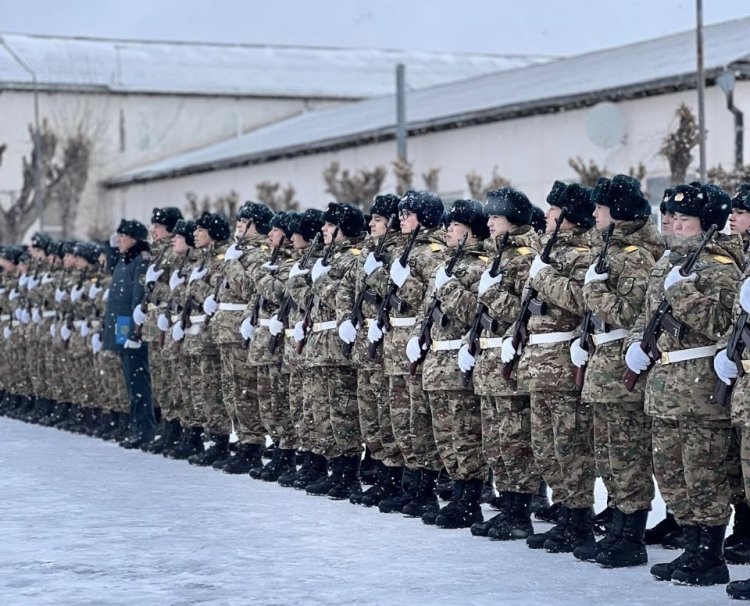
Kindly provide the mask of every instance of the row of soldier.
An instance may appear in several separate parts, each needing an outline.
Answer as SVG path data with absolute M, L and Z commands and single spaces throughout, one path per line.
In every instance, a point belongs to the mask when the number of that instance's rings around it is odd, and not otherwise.
M 439 196 L 426 192 L 376 196 L 368 219 L 353 205 L 333 203 L 325 210 L 275 214 L 263 204 L 248 202 L 238 212 L 233 234 L 225 217 L 205 212 L 196 222 L 184 220 L 176 208 L 153 209 L 150 252 L 145 225 L 124 220 L 118 229 L 119 261 L 107 245 L 56 243 L 38 233 L 29 250 L 11 246 L 2 251 L 2 353 L 11 372 L 2 377 L 6 414 L 110 437 L 136 431 L 121 444 L 327 496 L 410 516 L 441 528 L 470 528 L 473 535 L 500 540 L 525 540 L 530 548 L 567 554 L 611 568 L 647 564 L 646 527 L 656 481 L 671 513 L 658 532 L 684 551 L 676 560 L 651 567 L 653 577 L 697 586 L 729 582 L 727 562 L 750 563 L 750 514 L 744 492 L 750 459 L 744 433 L 750 336 L 744 323 L 750 310 L 750 282 L 745 286 L 745 242 L 750 225 L 750 189 L 741 188 L 733 200 L 715 185 L 693 183 L 665 191 L 659 233 L 637 179 L 621 175 L 599 181 L 595 189 L 556 181 L 547 198 L 546 222 L 522 192 L 509 187 L 490 192 L 485 202 L 458 199 L 447 212 Z M 542 480 L 552 488 L 554 527 L 534 534 L 530 507 Z M 594 480 L 601 476 L 608 493 L 606 534 L 598 543 L 593 530 Z M 363 443 L 377 464 L 377 480 L 363 492 L 359 474 Z M 489 472 L 499 496 L 492 503 L 498 514 L 484 521 L 480 503 Z M 441 507 L 435 488 L 442 470 L 453 483 L 449 502 Z M 727 588 L 732 597 L 750 598 L 750 581 L 733 581 Z M 164 424 L 157 436 L 149 412 L 151 387 Z M 262 460 L 267 435 L 277 444 L 270 463 Z M 124 264 L 137 279 L 129 286 L 116 276 Z M 736 513 L 734 533 L 724 542 L 732 504 Z M 125 363 L 130 354 L 148 358 L 148 364 Z M 111 294 L 108 274 L 99 261 L 115 267 Z M 233 429 L 239 441 L 233 453 L 228 439 Z M 117 374 L 117 356 L 119 352 L 126 380 Z M 720 233 L 729 219 L 731 234 Z

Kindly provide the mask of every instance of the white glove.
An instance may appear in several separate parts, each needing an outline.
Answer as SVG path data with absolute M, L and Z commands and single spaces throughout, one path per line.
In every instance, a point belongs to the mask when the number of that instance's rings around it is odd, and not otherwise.
M 503 363 L 510 363 L 514 359 L 516 355 L 516 351 L 512 343 L 512 338 L 508 336 L 503 342 L 501 348 L 501 359 Z
M 697 274 L 694 272 L 687 276 L 682 276 L 680 273 L 680 266 L 675 266 L 670 271 L 665 278 L 664 283 L 664 290 L 668 290 L 672 286 L 682 281 L 687 280 L 694 280 L 697 278 Z
M 303 327 L 303 321 L 299 321 L 295 324 L 293 337 L 296 342 L 300 342 L 304 341 L 305 337 L 305 333 Z
M 9 340 L 12 334 L 12 331 L 10 327 L 6 326 L 3 331 L 3 335 L 5 340 Z
M 313 266 L 311 275 L 313 282 L 315 282 L 330 271 L 331 267 L 330 265 L 323 265 L 322 258 L 317 260 Z
M 529 275 L 532 279 L 536 277 L 539 273 L 550 265 L 542 261 L 538 254 L 534 259 L 532 263 L 531 267 L 529 271 Z
M 94 300 L 102 290 L 102 288 L 97 286 L 96 284 L 91 284 L 91 285 L 88 292 L 88 297 L 90 300 Z
M 278 268 L 278 264 L 271 264 L 270 261 L 265 263 L 260 267 L 270 272 L 274 272 L 279 269 Z
M 661 258 L 666 258 L 670 256 L 671 254 L 671 250 L 666 248 Z
M 53 322 L 50 326 L 50 334 L 52 338 L 55 338 L 57 333 L 56 324 Z
M 34 324 L 38 324 L 40 323 L 42 318 L 40 313 L 38 309 L 34 308 L 32 311 L 32 320 Z
M 244 340 L 252 340 L 255 334 L 255 328 L 251 322 L 251 318 L 248 317 L 243 320 L 240 327 L 240 333 Z
M 162 332 L 166 332 L 169 328 L 169 320 L 166 315 L 162 313 L 158 316 L 157 321 L 157 326 Z
M 500 272 L 493 278 L 491 275 L 489 268 L 482 273 L 479 284 L 478 291 L 479 296 L 483 295 L 493 286 L 502 282 L 503 276 L 502 272 Z
M 73 286 L 70 294 L 71 302 L 77 302 L 82 296 L 84 291 L 83 286 L 80 289 L 76 287 L 78 286 Z
M 271 335 L 275 336 L 280 334 L 284 331 L 284 326 L 282 322 L 278 318 L 275 313 L 269 320 L 268 328 Z
M 178 342 L 184 338 L 185 334 L 182 325 L 182 321 L 178 321 L 173 325 L 172 330 L 172 337 L 173 341 Z
M 237 243 L 233 243 L 227 250 L 224 255 L 224 261 L 233 261 L 238 259 L 243 256 L 244 252 L 237 247 Z
M 634 343 L 629 346 L 625 356 L 625 362 L 629 369 L 637 374 L 639 374 L 648 368 L 651 361 L 649 357 L 642 349 L 639 343 Z
M 378 327 L 377 322 L 373 321 L 369 325 L 367 337 L 369 342 L 376 343 L 380 341 L 383 337 L 383 331 Z
M 596 272 L 596 264 L 592 264 L 588 269 L 585 275 L 584 285 L 590 282 L 595 281 L 605 281 L 608 277 L 608 272 L 602 273 L 601 274 Z
M 739 292 L 740 298 L 740 305 L 744 311 L 750 313 L 750 278 L 748 278 L 743 281 Z
M 581 347 L 580 342 L 580 337 L 571 342 L 570 349 L 570 356 L 571 360 L 575 366 L 579 368 L 585 365 L 589 358 L 589 353 Z
M 469 344 L 465 344 L 459 349 L 458 356 L 458 365 L 460 370 L 465 373 L 469 372 L 470 370 L 474 368 L 476 361 L 475 357 L 469 353 Z
M 406 348 L 406 353 L 409 361 L 413 363 L 418 361 L 421 355 L 421 349 L 418 337 L 411 337 L 407 343 Z
M 305 275 L 309 273 L 310 269 L 301 269 L 297 261 L 292 267 L 289 273 L 289 277 L 290 279 L 301 275 Z
M 375 256 L 374 252 L 370 252 L 367 257 L 364 266 L 364 271 L 366 276 L 370 276 L 373 272 L 382 267 L 383 267 L 382 261 L 378 261 Z
M 218 303 L 217 303 L 213 294 L 211 294 L 203 301 L 203 310 L 207 315 L 211 316 L 215 314 L 218 308 Z
M 208 272 L 208 268 L 201 269 L 198 267 L 192 269 L 188 282 L 190 284 L 194 282 L 203 278 Z
M 46 273 L 42 278 L 42 284 L 45 285 L 52 283 L 55 279 L 48 273 Z
M 17 299 L 19 297 L 19 293 L 14 287 L 9 294 L 9 300 L 13 301 Z M 56 300 L 57 300 L 57 291 L 56 293 Z M 62 292 L 64 296 L 64 291 L 59 291 Z M 56 302 L 60 302 L 62 299 L 61 297 L 60 301 Z
M 80 333 L 81 337 L 85 338 L 89 335 L 91 330 L 89 324 L 85 321 L 80 327 Z
M 133 340 L 128 338 L 123 346 L 124 349 L 140 349 L 142 344 L 140 341 Z
M 91 344 L 92 350 L 95 355 L 102 349 L 102 342 L 101 338 L 100 333 L 95 333 L 92 337 Z
M 18 283 L 21 288 L 26 288 L 28 284 L 28 280 L 29 278 L 27 274 L 23 274 L 18 278 Z
M 16 320 L 20 322 L 21 318 L 21 314 L 22 308 L 18 308 L 13 312 L 13 316 L 14 316 Z
M 62 289 L 57 288 L 54 297 L 56 302 L 59 303 L 63 301 L 66 296 L 66 295 L 65 291 L 61 290 Z M 15 290 L 11 292 L 10 297 L 12 301 L 14 299 L 13 294 Z
M 440 289 L 451 280 L 455 276 L 451 275 L 448 275 L 445 267 L 441 266 L 436 272 L 435 281 L 435 288 Z
M 40 283 L 39 279 L 35 279 L 33 276 L 29 276 L 27 284 L 27 288 L 28 290 L 32 290 L 36 288 L 39 284 Z
M 354 326 L 351 320 L 346 320 L 342 322 L 338 329 L 338 333 L 341 340 L 346 343 L 349 344 L 353 343 L 356 339 L 357 334 L 357 330 Z
M 170 289 L 172 291 L 185 282 L 185 278 L 180 275 L 178 270 L 174 270 L 171 275 L 169 283 Z
M 27 309 L 26 310 L 25 308 L 20 310 L 19 317 L 19 321 L 24 324 L 28 324 L 30 321 L 30 315 Z
M 390 271 L 390 278 L 400 289 L 403 285 L 410 275 L 410 267 L 407 262 L 406 268 L 400 264 L 400 259 L 396 259 L 391 266 Z
M 147 269 L 145 283 L 152 283 L 157 281 L 165 271 L 164 269 L 156 269 L 155 264 L 151 264 Z
M 102 300 L 107 302 L 110 291 L 110 290 L 108 287 L 104 292 L 102 296 Z
M 68 341 L 70 338 L 72 333 L 67 324 L 65 324 L 61 327 L 60 331 L 60 335 L 63 341 Z
M 132 317 L 134 321 L 137 325 L 143 325 L 147 318 L 147 314 L 143 312 L 142 305 L 139 303 L 134 309 L 133 314 L 132 312 Z
M 728 358 L 726 351 L 726 349 L 722 349 L 716 356 L 713 362 L 715 373 L 722 381 L 728 385 L 730 385 L 732 380 L 738 377 L 738 369 L 736 363 Z

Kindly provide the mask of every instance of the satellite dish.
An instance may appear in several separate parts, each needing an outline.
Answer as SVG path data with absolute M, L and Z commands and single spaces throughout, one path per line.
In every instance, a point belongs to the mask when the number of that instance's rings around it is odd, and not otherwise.
M 589 110 L 586 120 L 586 131 L 589 138 L 596 146 L 605 149 L 611 148 L 625 143 L 626 139 L 627 124 L 625 116 L 618 106 L 609 102 L 603 102 L 596 105 Z

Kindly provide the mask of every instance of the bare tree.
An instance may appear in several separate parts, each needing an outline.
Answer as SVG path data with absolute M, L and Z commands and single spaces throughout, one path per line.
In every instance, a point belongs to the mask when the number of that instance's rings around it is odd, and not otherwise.
M 688 168 L 693 159 L 692 150 L 699 142 L 699 133 L 695 115 L 687 105 L 683 103 L 678 108 L 675 115 L 678 121 L 676 129 L 664 137 L 659 153 L 667 159 L 670 167 L 672 185 L 680 184 L 685 182 Z
M 413 169 L 411 163 L 405 160 L 399 159 L 392 163 L 393 171 L 396 178 L 396 191 L 399 196 L 403 196 L 408 190 L 412 189 L 413 177 Z
M 432 192 L 437 192 L 438 190 L 440 168 L 430 168 L 427 173 L 423 173 L 422 176 L 426 190 Z
M 386 168 L 378 166 L 371 170 L 363 169 L 353 173 L 346 169 L 341 170 L 339 163 L 334 161 L 323 171 L 323 177 L 326 184 L 326 191 L 332 195 L 336 201 L 350 203 L 359 208 L 365 210 L 382 187 L 386 174 Z
M 708 180 L 718 185 L 731 195 L 736 194 L 739 184 L 744 183 L 750 182 L 750 165 L 743 166 L 739 169 L 726 170 L 720 163 L 719 165 L 708 170 L 707 175 Z
M 595 186 L 599 178 L 609 176 L 605 167 L 599 167 L 597 163 L 593 160 L 589 160 L 588 164 L 579 156 L 568 160 L 569 165 L 577 175 L 581 184 L 591 187 Z
M 629 168 L 629 173 L 628 171 L 629 176 L 636 178 L 641 182 L 645 179 L 646 175 L 646 169 L 642 162 L 639 162 L 637 166 Z
M 62 235 L 64 239 L 71 237 L 77 216 L 79 203 L 88 178 L 88 171 L 92 144 L 88 137 L 80 132 L 66 140 L 61 161 L 52 164 L 52 179 L 46 191 L 47 204 L 55 204 L 59 207 L 61 215 Z
M 256 196 L 259 201 L 267 205 L 275 211 L 294 211 L 299 210 L 299 202 L 295 199 L 296 192 L 293 186 L 289 183 L 284 189 L 279 182 L 264 181 L 256 185 Z
M 231 221 L 236 215 L 239 205 L 240 196 L 236 191 L 232 190 L 227 194 L 221 194 L 212 199 L 210 195 L 206 195 L 201 199 L 193 192 L 186 192 L 187 207 L 188 213 L 197 219 L 204 212 L 214 212 L 222 214 Z
M 498 173 L 498 167 L 494 166 L 490 180 L 485 185 L 483 177 L 474 170 L 466 175 L 467 184 L 472 198 L 478 200 L 483 200 L 488 192 L 497 189 L 510 186 L 510 181 Z

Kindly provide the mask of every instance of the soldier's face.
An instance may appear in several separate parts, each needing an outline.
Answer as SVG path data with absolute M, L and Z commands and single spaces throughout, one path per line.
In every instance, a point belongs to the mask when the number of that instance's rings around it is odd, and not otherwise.
M 546 221 L 546 233 L 553 233 L 556 227 L 556 222 L 560 215 L 562 211 L 559 207 L 551 206 L 547 211 L 545 215 Z M 565 220 L 561 226 L 561 232 L 565 227 Z
M 684 238 L 700 235 L 702 231 L 699 218 L 681 214 L 675 212 L 673 225 L 674 235 L 679 237 Z
M 178 254 L 183 255 L 187 253 L 189 248 L 186 241 L 184 237 L 180 235 L 175 235 L 172 245 L 173 251 Z
M 506 216 L 491 215 L 488 219 L 487 224 L 492 238 L 502 236 L 512 228 L 512 225 Z
M 136 241 L 135 239 L 127 235 L 123 234 L 119 234 L 118 243 L 118 249 L 120 253 L 124 253 L 128 250 L 135 245 Z
M 401 233 L 405 235 L 411 234 L 415 230 L 419 224 L 417 214 L 411 211 L 404 210 L 399 213 Z
M 257 235 L 257 229 L 255 225 L 252 221 L 245 219 L 238 219 L 235 229 L 235 238 L 239 240 L 247 238 L 251 236 Z
M 36 248 L 31 248 L 31 255 L 34 259 L 39 260 L 43 260 L 47 257 L 44 251 L 40 249 Z
M 75 257 L 75 265 L 76 269 L 82 270 L 88 267 L 88 262 L 84 259 L 80 257 Z
M 327 246 L 332 242 L 333 233 L 337 226 L 327 222 L 323 224 L 322 231 L 324 242 Z
M 203 228 L 196 228 L 194 235 L 195 240 L 196 248 L 203 248 L 207 247 L 211 243 L 211 239 L 207 230 Z
M 150 227 L 150 233 L 153 241 L 158 241 L 169 236 L 170 235 L 167 229 L 164 225 L 157 223 L 152 223 Z
M 464 224 L 453 221 L 448 226 L 445 237 L 446 245 L 451 248 L 457 247 L 465 234 L 470 233 L 470 228 Z
M 387 232 L 388 222 L 387 218 L 377 214 L 373 214 L 369 223 L 370 233 L 372 237 L 377 238 L 384 236 Z
M 609 226 L 612 220 L 611 218 L 610 207 L 603 205 L 599 205 L 597 204 L 594 211 L 593 215 L 595 219 L 597 228 L 601 230 L 606 230 Z
M 750 227 L 750 212 L 742 209 L 734 209 L 731 214 L 729 220 L 731 234 L 745 234 Z
M 72 269 L 76 267 L 76 257 L 69 253 L 65 253 L 63 260 L 63 267 L 67 269 Z
M 664 236 L 670 236 L 674 234 L 674 215 L 667 213 L 662 215 L 661 220 L 661 231 Z
M 284 231 L 276 227 L 271 229 L 268 235 L 268 242 L 270 247 L 274 248 L 280 244 L 285 235 Z
M 306 248 L 310 244 L 304 240 L 303 236 L 296 232 L 292 234 L 291 240 L 294 250 L 301 250 Z

